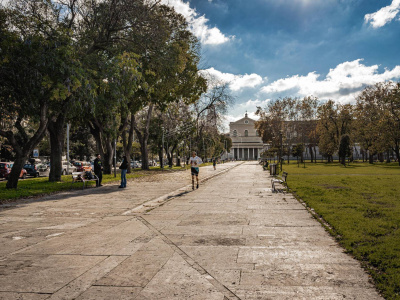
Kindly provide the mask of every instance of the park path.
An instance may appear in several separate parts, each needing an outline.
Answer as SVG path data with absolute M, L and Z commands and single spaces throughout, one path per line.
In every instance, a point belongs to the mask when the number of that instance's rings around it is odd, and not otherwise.
M 242 164 L 231 163 L 218 166 L 217 172 L 210 167 L 201 167 L 201 176 L 210 177 L 222 171 L 222 173 L 201 184 L 199 190 L 189 191 L 190 178 L 187 171 L 162 175 L 157 179 L 132 182 L 126 190 L 116 190 L 115 186 L 86 190 L 83 195 L 73 193 L 48 197 L 31 202 L 19 203 L 0 212 L 0 299 L 183 299 L 381 299 L 358 262 L 346 254 L 297 200 L 289 193 L 272 193 L 268 174 L 255 162 Z

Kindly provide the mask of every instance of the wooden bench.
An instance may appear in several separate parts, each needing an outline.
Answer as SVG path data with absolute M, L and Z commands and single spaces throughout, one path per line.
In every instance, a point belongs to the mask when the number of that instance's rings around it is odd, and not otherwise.
M 271 179 L 271 183 L 273 192 L 277 191 L 275 186 L 275 182 L 276 183 L 282 184 L 287 182 L 287 178 L 288 174 L 287 172 L 283 172 L 281 178 L 283 179 L 273 178 Z
M 84 190 L 87 181 L 96 181 L 96 186 L 99 179 L 98 179 L 97 175 L 93 174 L 92 173 L 93 178 L 91 179 L 89 179 L 85 178 L 85 173 L 87 172 L 73 172 L 72 175 L 72 181 L 71 185 L 76 182 L 83 182 L 83 188 Z

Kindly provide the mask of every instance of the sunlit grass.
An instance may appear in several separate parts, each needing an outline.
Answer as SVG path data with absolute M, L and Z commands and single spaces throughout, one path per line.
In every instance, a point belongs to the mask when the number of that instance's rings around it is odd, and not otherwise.
M 345 167 L 338 164 L 312 164 L 308 163 L 305 168 L 296 164 L 284 165 L 283 170 L 289 172 L 288 185 L 291 190 L 311 207 L 331 225 L 335 234 L 340 242 L 347 251 L 363 262 L 374 279 L 377 286 L 387 299 L 400 299 L 400 183 L 400 167 L 396 164 L 378 164 L 370 165 L 366 163 L 355 163 Z

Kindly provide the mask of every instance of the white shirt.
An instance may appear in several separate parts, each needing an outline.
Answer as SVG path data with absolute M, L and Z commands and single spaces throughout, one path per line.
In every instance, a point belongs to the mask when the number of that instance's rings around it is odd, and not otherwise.
M 193 157 L 190 157 L 189 162 L 192 168 L 193 167 L 198 167 L 203 163 L 201 159 L 202 158 L 200 158 L 197 156 Z

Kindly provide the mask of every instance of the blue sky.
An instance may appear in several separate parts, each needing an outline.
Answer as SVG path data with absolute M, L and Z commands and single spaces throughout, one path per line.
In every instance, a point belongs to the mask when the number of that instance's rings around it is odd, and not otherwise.
M 358 94 L 365 86 L 386 80 L 400 81 L 400 0 L 188 0 L 161 0 L 172 6 L 186 17 L 194 34 L 199 38 L 202 44 L 202 57 L 201 66 L 208 75 L 230 84 L 231 91 L 237 100 L 227 116 L 227 123 L 243 116 L 246 110 L 253 116 L 257 106 L 265 106 L 267 102 L 284 96 L 301 97 L 313 95 L 322 100 L 332 99 L 341 103 L 354 102 Z

